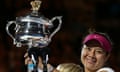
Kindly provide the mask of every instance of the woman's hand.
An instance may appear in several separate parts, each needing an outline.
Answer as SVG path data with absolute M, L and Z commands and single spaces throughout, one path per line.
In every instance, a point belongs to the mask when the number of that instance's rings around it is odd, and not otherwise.
M 24 61 L 25 65 L 32 64 L 33 64 L 33 63 L 32 59 L 28 56 L 28 53 L 25 53 L 24 57 L 25 59 L 25 63 Z M 43 64 L 42 59 L 39 55 L 38 60 L 38 65 L 37 65 L 39 69 L 39 70 L 43 70 Z M 47 63 L 48 72 L 49 72 L 53 71 L 54 67 L 52 65 L 48 64 Z
M 25 59 L 24 63 L 26 64 L 24 65 L 32 64 L 33 63 L 32 60 L 28 55 L 28 53 L 25 53 L 24 57 Z

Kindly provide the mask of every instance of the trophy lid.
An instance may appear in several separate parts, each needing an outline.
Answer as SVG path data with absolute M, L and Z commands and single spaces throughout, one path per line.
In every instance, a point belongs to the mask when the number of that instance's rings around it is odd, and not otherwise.
M 39 0 L 34 0 L 36 1 L 31 1 L 31 3 L 30 3 L 32 7 L 31 11 L 32 10 L 33 11 L 24 16 L 16 17 L 16 21 L 19 23 L 26 22 L 31 22 L 35 23 L 42 24 L 50 26 L 53 24 L 48 20 L 50 19 L 47 18 L 39 12 L 39 9 L 42 2 Z

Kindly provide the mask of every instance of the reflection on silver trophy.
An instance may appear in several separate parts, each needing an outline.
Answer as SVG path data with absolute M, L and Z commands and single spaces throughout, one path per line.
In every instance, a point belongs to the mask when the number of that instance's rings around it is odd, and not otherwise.
M 38 12 L 41 2 L 42 1 L 36 0 L 31 2 L 32 8 L 32 12 L 29 14 L 25 16 L 18 17 L 17 16 L 15 21 L 9 21 L 6 27 L 7 32 L 10 37 L 12 37 L 13 41 L 14 39 L 14 43 L 17 47 L 21 47 L 22 45 L 26 45 L 36 47 L 41 47 L 39 48 L 46 47 L 51 41 L 51 39 L 56 32 L 59 31 L 59 30 L 61 26 L 62 20 L 61 21 L 62 16 L 58 16 L 54 17 L 50 20 L 47 18 L 46 18 Z M 15 24 L 15 29 L 14 27 L 15 32 L 14 36 L 10 31 L 10 29 L 9 29 L 12 24 Z M 55 29 L 54 27 L 55 27 L 53 23 L 56 19 L 57 21 L 58 19 L 59 23 Z M 52 29 L 54 28 L 54 30 Z

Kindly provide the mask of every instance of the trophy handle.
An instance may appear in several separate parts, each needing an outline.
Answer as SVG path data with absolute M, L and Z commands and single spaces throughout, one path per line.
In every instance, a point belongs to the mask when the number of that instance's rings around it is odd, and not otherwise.
M 10 21 L 7 23 L 6 30 L 7 34 L 13 39 L 13 44 L 16 44 L 15 37 L 10 33 L 9 28 L 12 24 L 15 24 L 16 26 L 16 21 Z
M 58 19 L 59 23 L 58 27 L 55 29 L 49 37 L 49 41 L 51 41 L 51 39 L 55 34 L 55 33 L 59 31 L 62 23 L 62 19 L 61 21 L 62 16 L 55 16 L 57 17 L 53 17 L 51 21 L 51 24 L 54 20 Z

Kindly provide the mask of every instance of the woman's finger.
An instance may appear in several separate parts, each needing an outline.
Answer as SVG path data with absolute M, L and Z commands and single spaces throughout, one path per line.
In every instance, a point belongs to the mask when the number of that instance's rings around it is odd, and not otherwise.
M 31 64 L 32 62 L 31 58 L 30 57 L 26 57 L 28 58 L 25 58 L 25 65 Z

